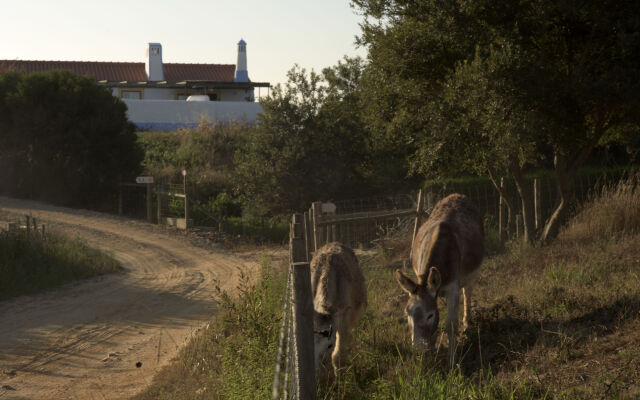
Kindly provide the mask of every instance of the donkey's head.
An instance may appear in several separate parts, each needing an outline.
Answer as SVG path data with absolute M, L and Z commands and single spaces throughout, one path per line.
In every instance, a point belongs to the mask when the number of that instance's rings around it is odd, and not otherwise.
M 337 319 L 335 313 L 327 314 L 315 312 L 314 315 L 314 347 L 316 371 L 319 368 L 322 361 L 327 353 L 335 346 L 336 338 Z
M 336 337 L 343 315 L 352 307 L 346 307 L 336 311 L 331 311 L 328 313 L 314 312 L 314 349 L 316 370 L 318 371 L 323 360 L 328 353 L 332 352 L 336 345 Z
M 437 330 L 439 319 L 439 314 L 437 306 L 437 297 L 441 284 L 441 276 L 439 270 L 435 267 L 431 267 L 425 282 L 424 276 L 419 277 L 418 284 L 399 270 L 396 270 L 396 278 L 401 287 L 410 295 L 405 310 L 407 316 L 411 334 L 412 342 L 415 349 L 422 351 L 426 343 L 432 346 L 435 342 L 435 334 Z

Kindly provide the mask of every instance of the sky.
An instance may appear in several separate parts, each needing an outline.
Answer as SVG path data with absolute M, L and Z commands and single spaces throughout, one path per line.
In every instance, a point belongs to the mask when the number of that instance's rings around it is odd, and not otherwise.
M 247 43 L 248 72 L 251 80 L 257 82 L 269 82 L 273 85 L 286 82 L 286 73 L 295 63 L 309 70 L 321 71 L 324 67 L 335 65 L 344 55 L 365 57 L 366 51 L 354 45 L 355 37 L 360 31 L 358 24 L 362 19 L 349 5 L 349 0 L 160 0 L 0 0 L 0 60 L 39 60 L 144 62 L 149 41 L 163 44 L 163 62 L 236 64 L 237 43 L 242 37 Z

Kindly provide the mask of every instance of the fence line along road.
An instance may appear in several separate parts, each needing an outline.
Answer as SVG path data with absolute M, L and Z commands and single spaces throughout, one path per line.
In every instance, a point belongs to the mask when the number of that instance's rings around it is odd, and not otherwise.
M 316 387 L 314 357 L 313 312 L 310 267 L 306 249 L 305 229 L 302 214 L 294 214 L 290 228 L 290 264 L 285 304 L 283 308 L 283 322 L 280 333 L 280 340 L 274 377 L 272 396 L 273 400 L 279 399 L 316 400 Z M 282 398 L 280 387 L 282 362 L 286 363 Z M 285 343 L 288 343 L 285 360 L 282 359 Z M 284 331 L 288 331 L 289 339 L 284 338 Z M 291 317 L 287 323 L 287 314 L 290 310 Z

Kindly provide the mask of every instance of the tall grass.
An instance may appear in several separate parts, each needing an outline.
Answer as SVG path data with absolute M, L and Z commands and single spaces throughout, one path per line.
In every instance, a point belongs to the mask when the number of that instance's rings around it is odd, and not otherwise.
M 600 192 L 594 195 L 585 203 L 576 217 L 568 226 L 564 233 L 566 238 L 603 238 L 621 235 L 632 235 L 640 232 L 640 174 L 636 173 L 614 184 L 604 186 Z
M 17 231 L 13 232 L 0 232 L 0 300 L 20 295 L 36 293 L 45 289 L 52 288 L 74 280 L 82 279 L 102 274 L 115 272 L 120 270 L 120 266 L 114 259 L 99 251 L 88 247 L 85 243 L 78 239 L 71 239 L 63 235 L 53 232 L 49 232 L 45 240 L 33 235 L 28 237 L 25 232 Z

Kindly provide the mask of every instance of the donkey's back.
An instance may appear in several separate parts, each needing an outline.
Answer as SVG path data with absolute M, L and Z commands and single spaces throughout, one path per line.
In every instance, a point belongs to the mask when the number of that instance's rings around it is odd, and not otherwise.
M 417 277 L 426 277 L 429 267 L 434 265 L 439 267 L 443 288 L 455 280 L 463 287 L 476 274 L 482 262 L 484 250 L 484 233 L 482 219 L 478 207 L 467 196 L 460 194 L 451 194 L 437 203 L 427 221 L 422 225 L 417 234 L 413 245 L 412 266 Z
M 333 347 L 332 362 L 336 374 L 345 357 L 351 329 L 355 327 L 365 310 L 367 303 L 366 288 L 363 275 L 359 267 L 357 258 L 353 250 L 339 243 L 335 242 L 327 244 L 318 250 L 311 261 L 311 277 L 314 311 L 314 324 L 315 338 L 316 368 L 327 351 Z

